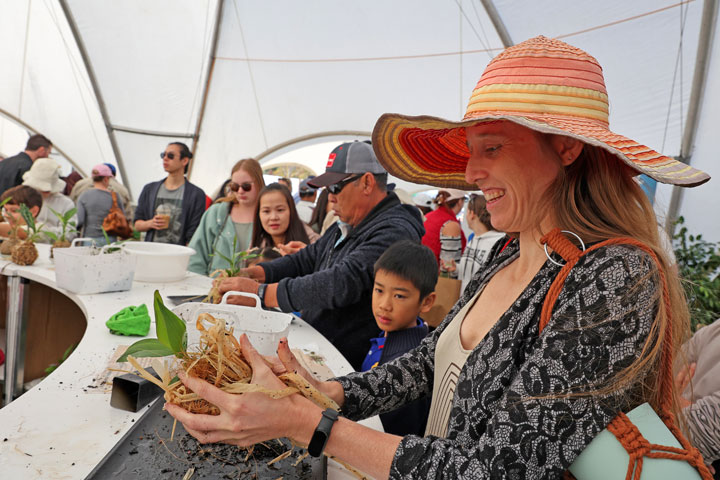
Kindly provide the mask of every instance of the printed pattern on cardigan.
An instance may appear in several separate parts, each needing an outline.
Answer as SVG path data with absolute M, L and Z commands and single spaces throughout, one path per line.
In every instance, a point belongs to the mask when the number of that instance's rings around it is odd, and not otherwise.
M 632 247 L 618 245 L 600 248 L 583 257 L 572 270 L 554 308 L 552 318 L 542 335 L 538 335 L 538 325 L 543 302 L 550 285 L 560 268 L 548 261 L 470 355 L 460 374 L 450 416 L 447 438 L 405 436 L 395 453 L 390 475 L 394 479 L 450 479 L 559 478 L 576 457 L 618 412 L 630 410 L 642 402 L 634 388 L 605 396 L 554 398 L 548 396 L 601 384 L 634 360 L 644 344 L 658 308 L 659 284 L 655 265 L 645 253 Z M 496 272 L 518 256 L 517 242 L 513 242 L 482 271 L 477 274 L 445 320 L 419 347 L 394 361 L 369 371 L 337 378 L 345 390 L 344 416 L 356 420 L 390 410 L 432 392 L 433 364 L 436 341 L 450 320 Z

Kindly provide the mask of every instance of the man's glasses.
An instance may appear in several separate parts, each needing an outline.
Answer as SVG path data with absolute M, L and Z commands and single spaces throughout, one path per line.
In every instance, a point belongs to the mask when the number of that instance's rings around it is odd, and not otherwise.
M 253 184 L 252 182 L 246 182 L 239 184 L 238 184 L 234 182 L 230 182 L 227 187 L 230 191 L 234 192 L 238 192 L 241 188 L 244 192 L 249 192 L 252 190 Z
M 332 194 L 337 195 L 342 191 L 345 186 L 349 184 L 362 177 L 365 173 L 352 176 L 346 179 L 331 185 L 327 187 L 328 192 Z
M 160 158 L 163 159 L 166 157 L 171 160 L 174 160 L 175 156 L 176 155 L 172 152 L 161 152 L 160 154 Z

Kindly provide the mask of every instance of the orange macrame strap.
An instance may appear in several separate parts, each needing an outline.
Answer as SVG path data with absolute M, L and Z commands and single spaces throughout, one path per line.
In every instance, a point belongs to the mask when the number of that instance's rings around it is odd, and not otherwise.
M 682 445 L 683 449 L 650 444 L 624 414 L 620 413 L 608 426 L 608 430 L 612 432 L 628 452 L 630 459 L 626 480 L 638 480 L 641 474 L 643 458 L 669 458 L 687 461 L 698 470 L 703 480 L 713 480 L 712 476 L 703 462 L 701 454 L 682 434 L 676 424 L 672 410 L 673 379 L 672 322 L 671 317 L 667 323 L 666 337 L 662 349 L 661 358 L 660 387 L 662 402 L 659 414 L 663 421 Z M 566 262 L 551 285 L 542 307 L 539 329 L 539 335 L 550 321 L 553 309 L 562 290 L 565 281 L 573 267 L 582 256 L 601 247 L 620 244 L 634 246 L 646 252 L 659 267 L 657 256 L 650 248 L 638 240 L 627 237 L 614 238 L 601 242 L 581 251 L 564 236 L 560 229 L 555 229 L 541 238 L 541 243 L 546 244 L 562 257 Z M 662 296 L 667 314 L 671 315 L 669 294 L 666 277 L 662 269 L 658 268 L 662 289 Z M 635 477 L 631 476 L 635 470 Z
M 618 440 L 630 456 L 627 473 L 626 480 L 640 480 L 641 476 L 644 457 L 651 458 L 658 458 L 685 461 L 697 469 L 703 479 L 712 480 L 712 476 L 704 463 L 701 455 L 698 450 L 690 445 L 677 429 L 670 428 L 684 447 L 678 448 L 662 445 L 649 443 L 628 417 L 623 413 L 619 413 L 610 423 L 607 428 Z

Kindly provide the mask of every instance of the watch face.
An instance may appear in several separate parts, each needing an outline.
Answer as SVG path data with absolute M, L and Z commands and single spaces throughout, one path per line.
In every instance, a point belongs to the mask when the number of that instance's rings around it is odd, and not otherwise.
M 322 453 L 326 444 L 328 437 L 328 435 L 322 431 L 316 430 L 313 435 L 308 446 L 308 452 L 311 456 L 315 457 L 319 457 Z
M 320 456 L 323 452 L 333 426 L 338 417 L 338 412 L 331 409 L 326 409 L 322 414 L 321 419 L 312 436 L 308 446 L 308 451 L 309 455 L 316 457 Z

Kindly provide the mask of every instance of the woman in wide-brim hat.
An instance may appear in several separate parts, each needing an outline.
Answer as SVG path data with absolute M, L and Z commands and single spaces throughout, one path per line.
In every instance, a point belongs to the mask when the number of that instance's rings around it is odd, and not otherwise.
M 313 383 L 341 406 L 343 417 L 334 424 L 324 451 L 377 478 L 560 478 L 573 461 L 617 415 L 647 401 L 659 411 L 669 413 L 675 393 L 668 372 L 672 352 L 688 330 L 688 313 L 677 277 L 671 271 L 659 241 L 653 209 L 632 176 L 643 172 L 659 181 L 688 186 L 702 184 L 709 176 L 608 130 L 608 102 L 600 66 L 589 54 L 560 41 L 537 37 L 507 49 L 489 64 L 475 90 L 463 122 L 452 122 L 436 118 L 383 115 L 373 131 L 373 145 L 384 168 L 402 179 L 436 186 L 484 191 L 493 227 L 512 234 L 504 248 L 473 279 L 445 320 L 419 347 L 399 359 L 369 371 Z M 262 395 L 232 397 L 197 379 L 181 377 L 197 393 L 221 408 L 220 417 L 194 416 L 173 405 L 167 409 L 202 441 L 226 441 L 242 445 L 286 435 L 305 445 L 329 429 L 330 421 L 321 422 L 321 409 L 296 395 L 273 401 Z M 370 430 L 350 421 L 389 411 L 428 394 L 433 396 L 425 437 L 395 437 Z M 242 346 L 254 369 L 253 381 L 274 389 L 282 386 L 245 340 Z M 282 343 L 278 353 L 286 368 L 305 373 Z M 615 237 L 628 237 L 618 244 L 597 243 Z M 558 275 L 567 260 L 573 268 Z M 583 256 L 575 245 L 588 250 Z
M 23 175 L 23 184 L 31 187 L 40 192 L 43 200 L 42 207 L 35 221 L 43 226 L 43 232 L 52 234 L 59 237 L 63 231 L 62 222 L 54 212 L 64 216 L 71 210 L 75 209 L 75 204 L 70 198 L 61 193 L 65 188 L 66 184 L 61 177 L 61 167 L 56 161 L 49 158 L 42 158 L 34 161 L 33 166 Z M 73 225 L 67 226 L 65 237 L 67 241 L 71 241 L 77 235 L 72 226 L 77 225 L 77 214 L 72 214 L 68 220 Z M 39 241 L 49 243 L 52 239 L 44 234 Z

